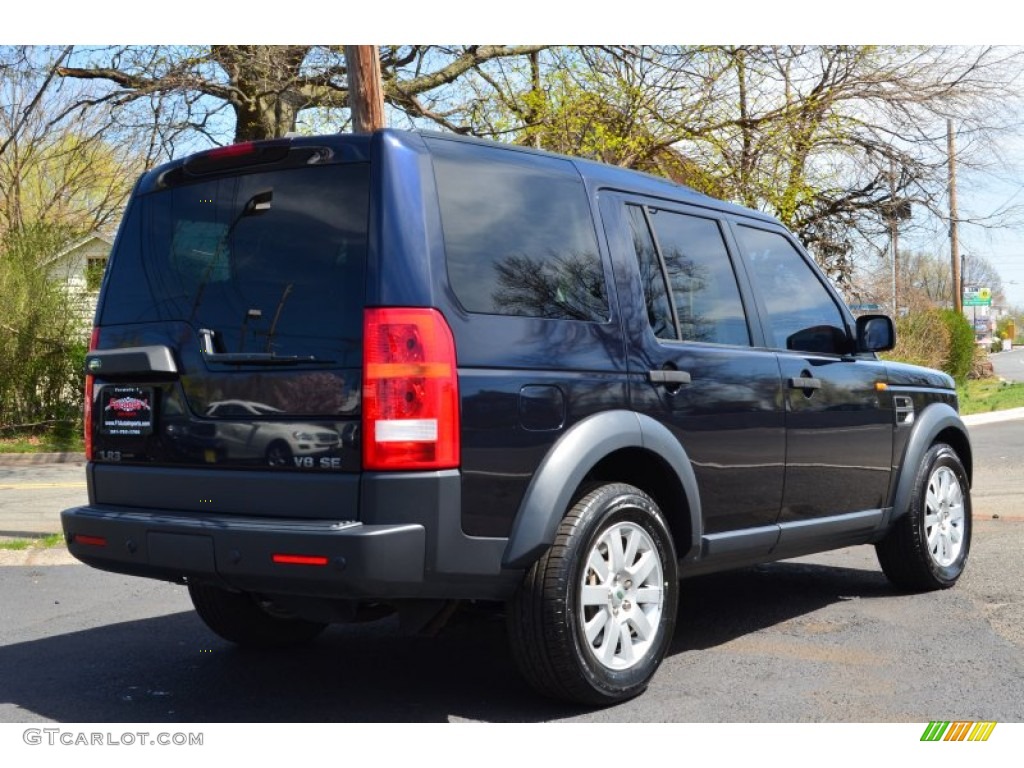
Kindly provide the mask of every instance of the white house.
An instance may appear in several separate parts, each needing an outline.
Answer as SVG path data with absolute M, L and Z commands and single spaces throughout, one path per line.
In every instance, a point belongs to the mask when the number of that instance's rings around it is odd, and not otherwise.
M 75 313 L 79 316 L 85 329 L 90 329 L 95 311 L 99 288 L 112 245 L 112 240 L 103 234 L 95 232 L 67 246 L 51 259 L 49 269 L 51 279 L 64 283 L 72 300 Z

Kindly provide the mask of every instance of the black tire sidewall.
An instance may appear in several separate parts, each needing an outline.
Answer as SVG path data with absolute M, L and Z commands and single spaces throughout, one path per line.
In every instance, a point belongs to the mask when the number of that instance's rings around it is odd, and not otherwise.
M 678 584 L 674 549 L 669 532 L 656 505 L 642 492 L 621 486 L 607 486 L 596 491 L 608 497 L 590 508 L 577 529 L 578 536 L 572 541 L 571 565 L 566 583 L 566 614 L 574 647 L 574 656 L 582 675 L 594 689 L 614 700 L 627 699 L 642 692 L 660 665 L 673 638 L 678 599 Z M 584 636 L 580 618 L 582 610 L 579 600 L 580 584 L 588 556 L 595 543 L 609 527 L 626 521 L 643 528 L 654 543 L 661 561 L 664 597 L 656 641 L 641 662 L 625 670 L 610 670 L 595 658 Z

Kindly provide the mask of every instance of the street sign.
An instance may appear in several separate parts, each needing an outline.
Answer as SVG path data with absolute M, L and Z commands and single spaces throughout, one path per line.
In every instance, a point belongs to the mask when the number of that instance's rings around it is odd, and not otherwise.
M 963 306 L 991 306 L 992 302 L 992 296 L 990 288 L 986 287 L 979 287 L 975 288 L 968 288 L 964 289 L 963 300 Z

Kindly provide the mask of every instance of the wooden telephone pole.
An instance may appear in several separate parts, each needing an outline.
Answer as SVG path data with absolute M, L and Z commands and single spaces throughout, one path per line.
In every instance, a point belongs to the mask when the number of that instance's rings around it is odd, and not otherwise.
M 385 126 L 383 90 L 380 66 L 377 46 L 352 46 L 344 45 L 349 91 L 349 104 L 352 116 L 353 133 L 370 133 Z
M 950 234 L 953 301 L 953 306 L 958 313 L 962 313 L 963 294 L 961 284 L 958 232 L 956 184 L 956 169 L 954 137 L 952 119 L 947 121 L 947 140 L 949 171 Z

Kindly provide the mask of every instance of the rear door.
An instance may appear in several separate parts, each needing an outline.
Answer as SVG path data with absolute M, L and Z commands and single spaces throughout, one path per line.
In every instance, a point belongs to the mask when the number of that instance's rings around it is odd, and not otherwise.
M 357 433 L 360 411 L 362 323 L 369 201 L 369 162 L 341 161 L 343 153 L 313 147 L 283 148 L 278 143 L 270 160 L 257 151 L 248 165 L 242 149 L 191 167 L 187 163 L 146 181 L 132 200 L 116 244 L 98 312 L 93 427 L 96 492 L 110 503 L 204 505 L 259 511 L 263 491 L 274 497 L 275 512 L 285 506 L 262 480 L 228 500 L 226 491 L 209 503 L 210 475 L 192 472 L 165 476 L 150 471 L 138 485 L 114 480 L 116 469 L 173 467 L 195 469 L 355 476 L 360 467 Z M 114 350 L 140 350 L 144 353 L 120 358 Z
M 742 271 L 736 270 L 721 221 L 712 213 L 701 209 L 606 193 L 602 198 L 602 213 L 616 257 L 618 290 L 622 306 L 635 308 L 623 313 L 629 345 L 630 397 L 632 408 L 668 426 L 687 452 L 698 482 L 703 513 L 705 557 L 748 556 L 769 551 L 777 539 L 776 521 L 782 496 L 785 435 L 778 365 L 775 354 L 753 346 L 758 329 L 748 322 L 748 308 L 752 303 Z

